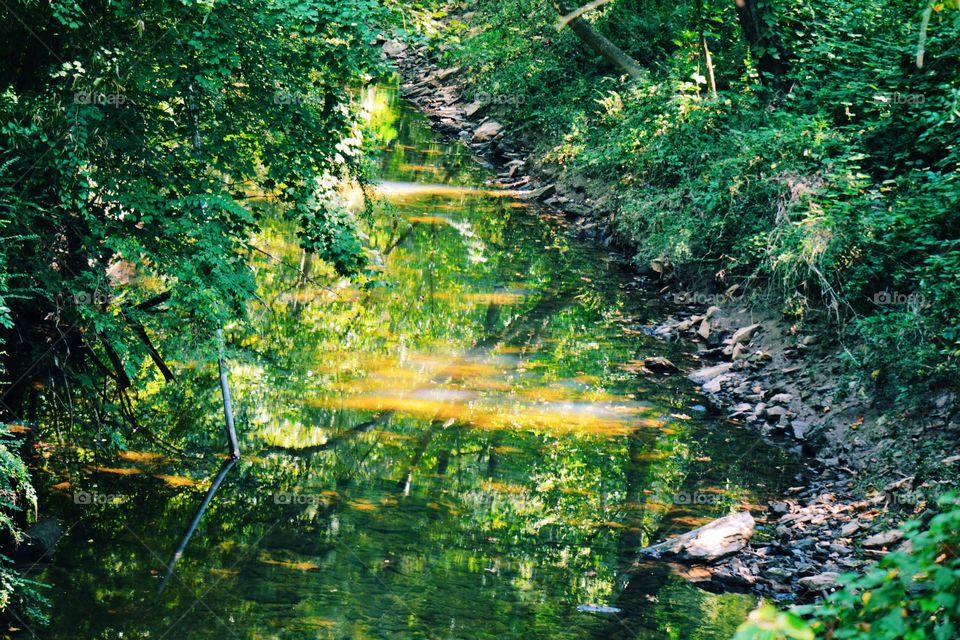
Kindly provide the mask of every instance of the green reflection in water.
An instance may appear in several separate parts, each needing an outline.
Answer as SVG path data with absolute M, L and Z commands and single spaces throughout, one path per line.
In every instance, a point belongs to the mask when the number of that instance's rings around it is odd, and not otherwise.
M 606 253 L 571 236 L 563 220 L 490 189 L 480 168 L 461 146 L 440 142 L 419 117 L 399 104 L 394 90 L 378 88 L 366 97 L 385 148 L 380 166 L 382 210 L 367 233 L 376 250 L 371 273 L 356 282 L 339 281 L 296 249 L 294 230 L 277 221 L 267 227 L 250 259 L 261 286 L 248 326 L 231 331 L 231 376 L 246 457 L 230 471 L 160 597 L 153 598 L 168 562 L 220 461 L 186 462 L 155 454 L 130 453 L 105 463 L 74 452 L 75 472 L 64 472 L 51 456 L 48 496 L 68 532 L 41 578 L 53 584 L 53 638 L 279 638 L 725 638 L 756 603 L 751 596 L 710 594 L 689 585 L 660 565 L 635 565 L 637 548 L 773 494 L 791 473 L 785 456 L 750 434 L 700 413 L 694 388 L 680 376 L 645 375 L 637 366 L 647 356 L 664 355 L 679 363 L 689 356 L 639 330 L 664 312 Z M 192 451 L 222 450 L 219 404 L 211 365 L 180 364 L 188 373 L 178 385 L 150 387 L 136 407 L 144 422 Z M 74 503 L 77 489 L 104 497 L 90 506 Z M 609 607 L 607 613 L 581 610 L 586 605 Z

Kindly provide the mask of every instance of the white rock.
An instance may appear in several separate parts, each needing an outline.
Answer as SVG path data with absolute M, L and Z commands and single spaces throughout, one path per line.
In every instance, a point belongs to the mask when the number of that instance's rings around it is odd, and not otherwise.
M 688 378 L 694 382 L 700 384 L 704 384 L 713 379 L 730 371 L 733 365 L 732 363 L 722 363 L 717 365 L 699 370 L 689 374 Z
M 473 137 L 474 141 L 485 141 L 493 138 L 502 132 L 503 128 L 501 124 L 493 120 L 488 120 L 477 128 L 474 132 Z
M 735 553 L 744 548 L 754 532 L 755 522 L 749 512 L 743 511 L 721 518 L 699 528 L 643 550 L 642 554 L 657 557 L 670 557 L 688 561 L 711 562 Z

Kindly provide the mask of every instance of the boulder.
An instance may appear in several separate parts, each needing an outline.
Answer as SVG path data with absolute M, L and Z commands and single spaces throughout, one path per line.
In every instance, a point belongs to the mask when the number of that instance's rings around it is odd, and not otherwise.
M 473 137 L 474 141 L 480 142 L 489 140 L 500 134 L 503 130 L 503 126 L 499 123 L 493 120 L 488 120 L 478 127 L 474 132 Z
M 656 545 L 642 549 L 641 554 L 657 558 L 670 558 L 689 562 L 710 563 L 738 552 L 746 546 L 755 529 L 755 521 L 749 512 L 743 511 L 721 518 L 699 528 Z
M 717 365 L 698 370 L 688 375 L 688 378 L 694 382 L 702 385 L 719 376 L 725 374 L 730 371 L 733 365 L 732 363 L 722 363 Z

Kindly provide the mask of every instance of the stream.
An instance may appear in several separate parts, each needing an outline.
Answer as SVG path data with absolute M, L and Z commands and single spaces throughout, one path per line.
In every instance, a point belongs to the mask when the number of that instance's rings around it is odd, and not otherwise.
M 218 477 L 224 440 L 216 365 L 171 353 L 173 369 L 186 372 L 176 385 L 150 384 L 136 399 L 136 409 L 179 436 L 186 451 L 207 454 L 202 460 L 158 451 L 63 450 L 50 446 L 38 482 L 42 502 L 64 531 L 50 562 L 36 565 L 29 577 L 49 585 L 52 625 L 30 630 L 38 637 L 61 639 L 400 638 L 442 639 L 729 638 L 758 601 L 752 595 L 707 593 L 677 576 L 664 564 L 638 564 L 638 549 L 741 508 L 753 508 L 795 483 L 796 461 L 755 434 L 708 412 L 696 387 L 681 374 L 645 372 L 643 359 L 661 356 L 686 369 L 697 366 L 689 346 L 659 342 L 647 330 L 671 310 L 608 250 L 577 236 L 563 216 L 486 185 L 491 176 L 463 145 L 440 140 L 420 114 L 403 105 L 394 86 L 369 89 L 364 99 L 384 146 L 377 165 L 379 202 L 365 231 L 377 255 L 360 280 L 341 280 L 297 249 L 295 230 L 278 215 L 267 224 L 250 259 L 260 288 L 247 325 L 227 327 L 231 385 L 244 457 Z M 214 481 L 219 486 L 188 539 L 184 537 Z M 355 192 L 344 196 L 359 207 Z

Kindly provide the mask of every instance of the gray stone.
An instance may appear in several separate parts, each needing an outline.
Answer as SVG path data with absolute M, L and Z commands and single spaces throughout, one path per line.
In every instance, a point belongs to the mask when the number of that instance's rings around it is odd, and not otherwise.
M 699 562 L 712 562 L 735 553 L 744 548 L 754 532 L 755 522 L 749 512 L 743 511 L 721 518 L 690 532 L 642 550 L 642 554 L 655 557 L 668 557 L 686 561 Z
M 499 135 L 503 130 L 503 126 L 495 120 L 488 120 L 481 125 L 474 131 L 473 138 L 476 141 L 487 141 Z
M 804 577 L 798 580 L 798 585 L 803 588 L 809 591 L 824 591 L 836 585 L 839 575 L 837 572 L 825 572 L 817 575 Z

